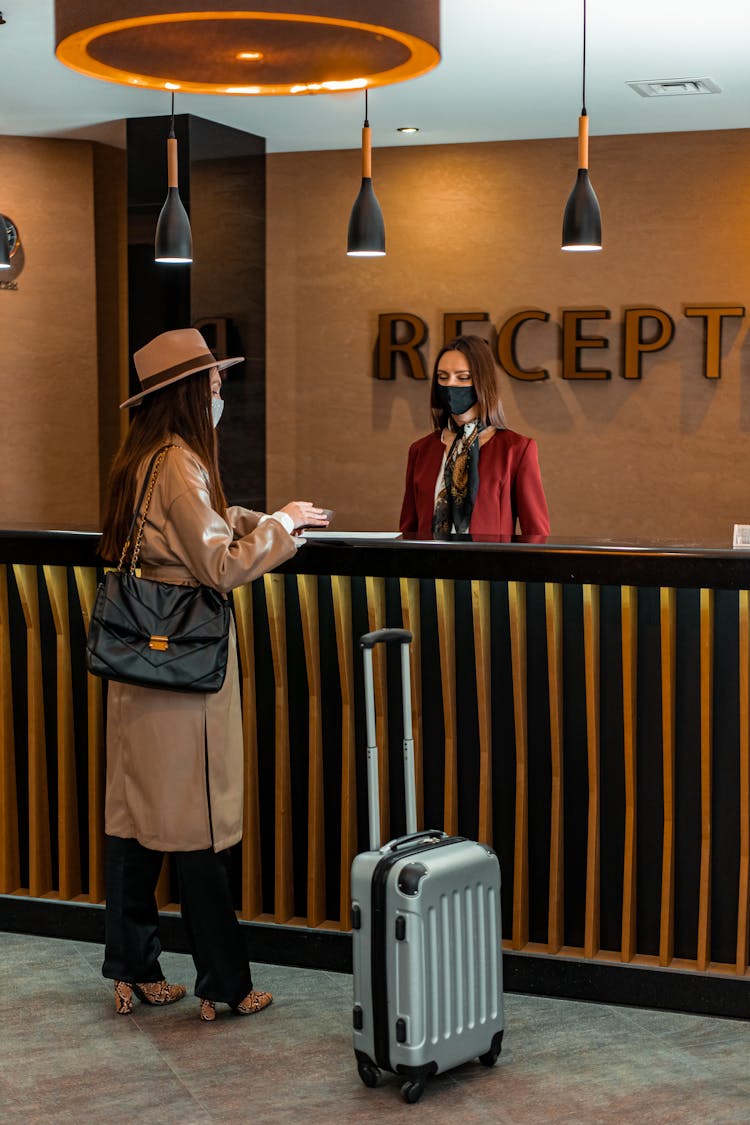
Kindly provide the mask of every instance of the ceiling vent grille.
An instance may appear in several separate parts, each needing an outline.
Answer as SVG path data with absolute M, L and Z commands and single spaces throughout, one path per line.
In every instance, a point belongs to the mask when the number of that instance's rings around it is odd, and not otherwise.
M 720 87 L 710 78 L 682 78 L 678 79 L 632 81 L 625 83 L 642 97 L 682 96 L 721 93 Z

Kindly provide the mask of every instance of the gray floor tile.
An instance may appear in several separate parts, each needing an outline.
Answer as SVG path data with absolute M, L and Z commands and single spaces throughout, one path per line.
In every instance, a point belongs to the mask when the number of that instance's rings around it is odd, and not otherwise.
M 194 996 L 163 1009 L 136 1004 L 132 1017 L 119 1017 L 113 1010 L 110 983 L 101 977 L 101 947 L 84 943 L 0 933 L 0 1101 L 3 1125 L 80 1125 L 81 1121 L 119 1125 L 137 1120 L 145 1125 L 284 1124 L 366 1123 L 453 1125 L 612 1125 L 623 1122 L 635 1125 L 746 1125 L 750 1120 L 750 1023 L 513 994 L 506 995 L 506 1039 L 498 1064 L 489 1070 L 473 1062 L 430 1080 L 421 1103 L 407 1107 L 400 1098 L 398 1078 L 386 1074 L 377 1090 L 365 1088 L 359 1080 L 350 1042 L 351 979 L 348 975 L 267 965 L 254 966 L 255 983 L 274 992 L 274 1005 L 255 1016 L 240 1018 L 221 1005 L 214 1025 L 200 1022 Z M 189 956 L 165 953 L 161 964 L 169 979 L 184 981 L 192 995 L 195 973 Z

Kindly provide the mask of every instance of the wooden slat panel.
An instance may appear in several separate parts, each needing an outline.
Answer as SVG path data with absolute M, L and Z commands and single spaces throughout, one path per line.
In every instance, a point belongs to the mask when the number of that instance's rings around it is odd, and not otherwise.
M 275 683 L 275 838 L 274 921 L 286 923 L 293 915 L 293 873 L 290 745 L 288 721 L 289 703 L 287 669 L 287 650 L 285 624 L 285 596 L 283 575 L 265 574 L 264 579 Z
M 740 819 L 740 864 L 738 886 L 738 911 L 736 957 L 736 972 L 742 976 L 748 968 L 748 920 L 750 909 L 750 592 L 744 590 L 739 592 L 739 773 Z
M 636 952 L 636 911 L 637 807 L 636 774 L 637 724 L 637 589 L 630 586 L 622 586 L 621 591 L 622 690 L 623 694 L 623 735 L 625 810 L 621 953 L 623 961 L 631 961 Z
M 376 734 L 380 792 L 380 838 L 384 842 L 390 838 L 389 762 L 387 682 L 386 676 L 387 662 L 386 645 L 377 645 L 373 650 L 373 680 L 375 700 Z M 366 577 L 366 590 L 369 631 L 375 631 L 386 627 L 385 597 L 385 580 L 381 578 Z
M 413 639 L 410 655 L 411 675 L 411 694 L 416 798 L 417 806 L 417 824 L 418 828 L 424 825 L 424 793 L 423 770 L 421 650 L 421 630 L 420 585 L 418 579 L 400 578 L 400 587 L 403 627 L 412 633 Z
M 486 581 L 471 581 L 474 636 L 474 648 L 476 677 L 479 745 L 478 840 L 492 846 L 493 838 L 492 744 L 491 695 L 491 636 L 490 613 L 490 584 Z
M 56 635 L 57 742 L 58 792 L 58 885 L 61 899 L 70 899 L 81 894 L 80 849 L 78 831 L 78 809 L 74 736 L 70 636 L 67 582 L 67 568 L 44 565 L 43 571 L 47 587 Z
M 599 951 L 600 931 L 600 754 L 599 739 L 600 699 L 600 592 L 597 586 L 587 584 L 583 586 L 584 644 L 588 785 L 587 853 L 584 952 L 585 957 L 592 957 Z
M 512 945 L 513 949 L 521 949 L 527 944 L 529 936 L 529 871 L 528 848 L 528 759 L 526 595 L 525 584 L 513 581 L 508 583 L 509 620 L 510 628 L 515 738 L 516 773 Z
M 325 920 L 325 901 L 326 895 L 325 870 L 322 714 L 319 622 L 317 577 L 308 575 L 298 575 L 299 599 L 308 683 L 309 714 L 308 761 L 308 836 L 307 859 L 307 924 L 316 927 Z
M 20 854 L 18 826 L 14 726 L 11 669 L 11 656 L 8 601 L 7 567 L 1 564 L 0 569 L 0 893 L 12 893 L 20 888 Z
M 445 760 L 444 783 L 444 831 L 451 835 L 456 834 L 458 829 L 456 688 L 455 647 L 455 593 L 453 580 L 436 579 L 435 583 L 444 723 L 444 752 Z
M 38 592 L 36 566 L 15 564 L 13 568 L 20 596 L 27 631 L 27 703 L 29 818 L 29 893 L 36 898 L 52 892 L 49 809 L 43 702 L 43 684 Z
M 712 783 L 713 659 L 714 617 L 714 591 L 703 588 L 700 593 L 700 741 L 701 837 L 697 956 L 697 968 L 702 971 L 708 968 L 710 961 L 710 940 L 712 817 L 711 807 Z
M 105 891 L 104 785 L 105 756 L 104 751 L 103 692 L 102 679 L 87 673 L 87 697 L 88 853 L 89 857 L 88 896 L 91 902 L 103 902 Z M 97 585 L 96 571 L 92 568 L 74 567 L 74 573 L 84 626 L 87 632 L 96 595 Z
M 676 598 L 674 588 L 661 588 L 660 593 L 661 696 L 662 729 L 663 791 L 663 830 L 659 961 L 665 967 L 672 962 L 674 950 L 675 851 L 675 716 L 676 694 Z
M 258 777 L 258 742 L 257 735 L 253 605 L 251 584 L 234 589 L 233 597 L 242 685 L 242 716 L 244 759 L 244 783 L 242 855 L 241 917 L 250 920 L 262 914 L 262 891 L 259 782 Z
M 342 708 L 341 808 L 340 893 L 340 929 L 349 929 L 351 905 L 350 874 L 352 861 L 357 850 L 357 818 L 354 695 L 354 668 L 352 639 L 351 578 L 334 575 L 331 579 Z
M 563 652 L 562 588 L 559 584 L 545 583 L 545 596 L 548 680 L 550 726 L 550 756 L 551 780 L 550 809 L 550 866 L 548 912 L 548 944 L 550 952 L 558 952 L 564 943 L 564 789 L 563 766 Z

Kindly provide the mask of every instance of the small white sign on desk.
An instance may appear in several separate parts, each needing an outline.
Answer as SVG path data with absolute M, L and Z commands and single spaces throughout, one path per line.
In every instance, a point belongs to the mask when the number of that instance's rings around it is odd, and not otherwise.
M 735 524 L 733 530 L 733 548 L 750 549 L 750 525 L 746 524 Z

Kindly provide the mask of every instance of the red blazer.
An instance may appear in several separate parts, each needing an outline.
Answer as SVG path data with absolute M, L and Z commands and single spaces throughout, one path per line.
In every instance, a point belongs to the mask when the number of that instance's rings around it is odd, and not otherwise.
M 509 537 L 515 533 L 517 519 L 522 534 L 549 535 L 549 516 L 539 468 L 536 444 L 534 440 L 509 430 L 499 430 L 479 448 L 479 485 L 469 529 L 472 534 Z M 404 534 L 431 535 L 436 484 L 445 451 L 440 432 L 434 431 L 411 445 L 409 450 L 405 491 L 399 526 Z

